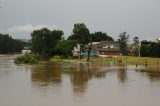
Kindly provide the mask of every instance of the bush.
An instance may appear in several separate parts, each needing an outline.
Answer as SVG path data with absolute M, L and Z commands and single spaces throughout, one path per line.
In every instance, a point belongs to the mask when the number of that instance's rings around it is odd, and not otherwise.
M 66 58 L 70 56 L 72 56 L 72 50 L 75 48 L 73 47 L 77 45 L 77 41 L 73 40 L 63 40 L 65 41 L 58 42 L 54 49 L 56 51 L 56 55 L 61 55 Z
M 20 56 L 19 56 L 13 61 L 17 64 L 36 64 L 43 60 L 43 59 L 40 55 L 36 55 L 31 53 L 25 53 L 24 55 Z
M 160 43 L 150 42 L 147 44 L 142 44 L 140 52 L 141 52 L 141 56 L 144 57 L 160 57 Z
M 54 56 L 50 59 L 50 61 L 57 62 L 61 61 L 61 57 L 56 55 Z

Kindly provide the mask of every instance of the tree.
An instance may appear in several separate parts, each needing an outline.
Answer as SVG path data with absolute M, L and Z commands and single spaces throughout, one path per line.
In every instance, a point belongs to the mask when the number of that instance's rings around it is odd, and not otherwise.
M 92 42 L 96 42 L 105 41 L 114 41 L 114 39 L 110 36 L 107 35 L 107 33 L 101 32 L 94 32 L 96 33 L 92 33 L 90 36 L 92 40 Z
M 144 42 L 143 40 L 140 51 L 141 52 L 141 56 L 144 57 L 160 57 L 160 42 L 156 43 L 158 42 Z
M 3 54 L 8 53 L 12 53 L 21 52 L 22 48 L 23 50 L 23 46 L 22 42 L 21 42 L 18 40 L 13 39 L 12 37 L 7 34 L 0 34 L 0 53 L 5 53 Z
M 92 43 L 88 43 L 90 44 L 86 45 L 87 53 L 88 53 L 87 60 L 88 62 L 90 59 L 90 55 L 91 51 L 93 48 L 93 47 Z
M 140 44 L 139 37 L 134 37 L 133 40 L 133 48 L 132 46 L 134 53 L 135 56 L 141 55 L 139 54 L 140 52 Z
M 128 44 L 129 34 L 128 36 L 127 32 L 124 32 L 120 33 L 118 41 L 120 45 L 120 49 L 123 55 L 127 55 L 128 53 Z
M 46 28 L 41 28 L 43 29 L 33 31 L 31 34 L 32 40 L 31 38 L 32 44 L 31 49 L 33 53 L 35 53 L 41 55 L 45 58 L 48 58 L 55 54 L 54 48 L 57 42 L 57 41 L 61 39 L 63 34 L 63 31 L 59 30 L 55 30 L 51 31 L 50 30 Z
M 139 42 L 139 37 L 134 37 L 133 40 L 133 44 L 135 45 L 139 45 L 140 41 Z
M 75 25 L 74 23 L 74 28 L 72 33 L 71 36 L 68 37 L 68 40 L 77 40 L 80 45 L 83 46 L 86 44 L 87 44 L 91 41 L 90 34 L 89 30 L 84 23 L 76 23 Z
M 72 51 L 77 44 L 77 41 L 73 40 L 66 40 L 58 42 L 56 46 L 55 47 L 56 55 L 63 55 L 61 56 L 67 57 L 72 55 Z

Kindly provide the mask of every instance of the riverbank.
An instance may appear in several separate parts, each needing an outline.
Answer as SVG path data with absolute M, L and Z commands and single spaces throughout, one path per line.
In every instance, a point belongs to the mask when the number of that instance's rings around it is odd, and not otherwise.
M 141 71 L 152 72 L 160 72 L 160 58 L 143 57 L 126 56 L 119 56 L 103 57 L 90 57 L 90 61 L 87 61 L 87 58 L 85 57 L 81 59 L 74 59 L 70 58 L 66 59 L 59 56 L 53 56 L 53 57 L 47 60 L 47 62 L 60 62 L 77 63 L 98 64 L 98 65 L 102 64 L 106 64 L 108 66 L 112 66 L 116 67 L 119 66 L 123 67 L 127 67 L 127 65 L 132 65 L 139 69 L 140 67 L 142 68 Z M 34 64 L 45 63 L 46 60 L 39 56 L 32 54 L 25 54 L 22 56 L 20 56 L 16 58 L 14 62 L 17 64 Z
M 109 66 L 111 65 L 117 67 L 115 66 L 127 67 L 127 65 L 131 65 L 136 67 L 134 68 L 139 68 L 137 69 L 141 68 L 140 71 L 149 72 L 160 72 L 160 58 L 143 57 L 142 57 L 126 56 L 114 56 L 110 57 L 106 57 L 108 58 L 102 57 L 91 57 L 89 62 L 88 60 L 87 62 L 87 58 L 77 59 L 58 59 L 59 62 L 63 62 L 76 63 L 84 63 L 105 64 Z

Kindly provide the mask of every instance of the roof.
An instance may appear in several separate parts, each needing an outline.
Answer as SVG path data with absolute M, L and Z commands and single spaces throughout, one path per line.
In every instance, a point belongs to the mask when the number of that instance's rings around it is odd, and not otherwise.
M 114 45 L 119 46 L 119 42 L 117 41 L 102 41 L 98 43 L 93 46 L 99 47 L 103 47 L 107 45 Z
M 94 45 L 95 48 L 99 51 L 106 51 L 110 52 L 114 51 L 115 52 L 119 52 L 120 50 L 119 42 L 117 41 L 103 41 L 99 43 Z

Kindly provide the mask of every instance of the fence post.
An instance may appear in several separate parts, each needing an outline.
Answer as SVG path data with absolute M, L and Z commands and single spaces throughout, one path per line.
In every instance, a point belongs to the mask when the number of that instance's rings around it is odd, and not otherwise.
M 127 65 L 127 55 L 126 57 L 126 67 Z
M 157 57 L 157 71 L 159 71 L 159 62 Z
M 147 59 L 145 64 L 146 72 L 147 70 L 147 66 L 148 64 Z
M 136 63 L 136 69 L 138 66 L 136 61 Z

